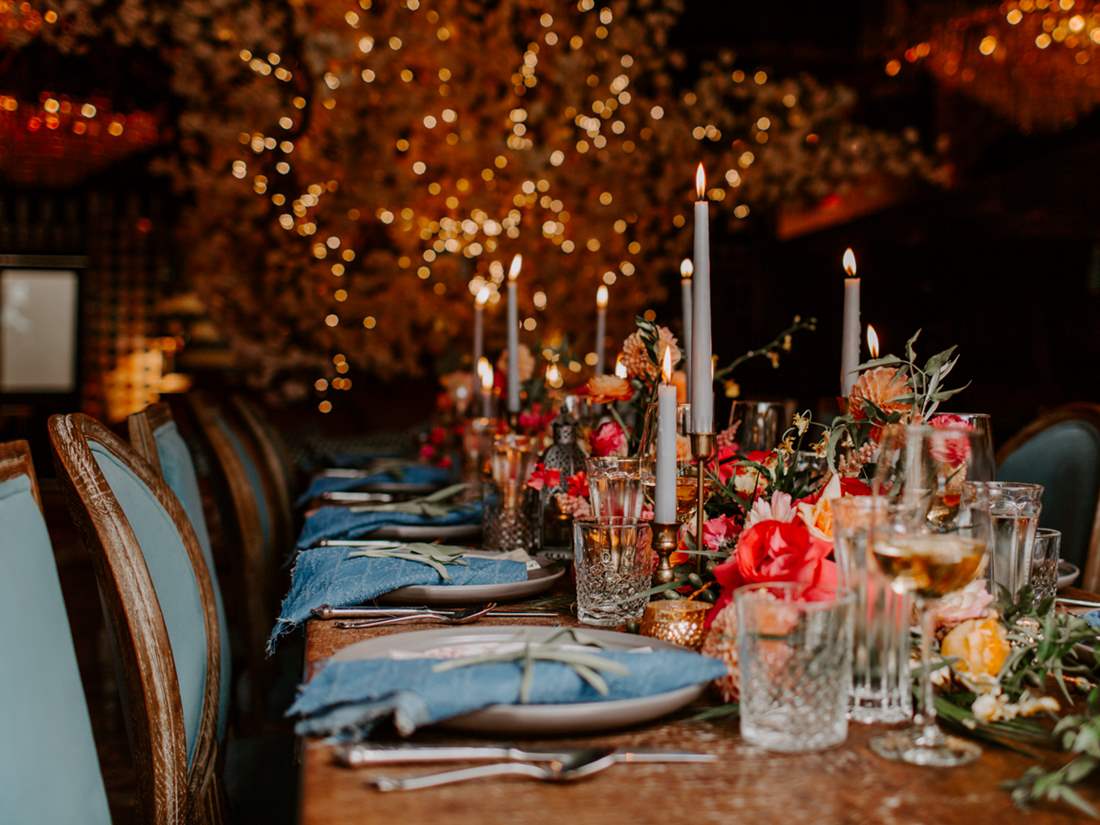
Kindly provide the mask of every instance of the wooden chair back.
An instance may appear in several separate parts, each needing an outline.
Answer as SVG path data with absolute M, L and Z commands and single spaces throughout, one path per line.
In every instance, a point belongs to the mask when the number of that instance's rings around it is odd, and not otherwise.
M 256 449 L 256 456 L 261 468 L 273 523 L 275 544 L 278 549 L 284 551 L 292 546 L 296 537 L 293 530 L 293 513 L 291 501 L 291 488 L 290 467 L 285 447 L 262 411 L 244 396 L 236 395 L 231 400 L 232 407 Z
M 131 443 L 137 453 L 150 465 L 178 498 L 193 527 L 212 581 L 221 648 L 221 662 L 218 728 L 219 740 L 223 740 L 227 729 L 232 691 L 231 644 L 223 597 L 215 562 L 214 552 L 203 504 L 203 498 L 190 449 L 177 427 L 170 408 L 161 401 L 137 413 L 130 415 L 127 422 Z
M 273 548 L 265 541 L 260 499 L 247 465 L 248 458 L 240 438 L 235 437 L 223 413 L 201 392 L 188 393 L 187 402 L 197 427 L 207 444 L 228 496 L 229 512 L 224 532 L 225 546 L 235 548 L 236 592 L 243 608 L 237 611 L 242 619 L 244 660 L 250 676 L 248 683 L 251 721 L 258 725 L 262 719 L 271 667 L 265 654 L 267 637 L 278 608 L 277 578 L 279 562 Z
M 42 511 L 39 493 L 27 442 L 0 443 L 0 529 L 5 538 L 0 544 L 0 621 L 7 630 L 0 639 L 0 658 L 5 668 L 0 684 L 0 703 L 5 713 L 0 749 L 0 822 L 48 822 L 60 825 L 110 825 L 111 817 L 55 559 Z
M 1077 585 L 1091 591 L 1100 590 L 1100 463 L 1100 405 L 1089 403 L 1071 403 L 1044 413 L 1005 443 L 997 452 L 998 477 L 1015 481 L 1037 481 L 1045 484 L 1043 523 L 1063 530 L 1063 556 L 1083 559 L 1084 572 Z M 1037 440 L 1055 437 L 1054 428 L 1061 430 L 1061 438 L 1073 438 L 1073 443 L 1065 442 L 1057 454 L 1043 450 L 1036 445 Z M 1059 517 L 1067 520 L 1066 526 L 1047 520 L 1054 514 L 1048 500 L 1051 495 L 1059 496 Z M 1082 496 L 1087 497 L 1087 502 L 1074 500 Z M 1067 526 L 1073 529 L 1067 534 Z
M 145 461 L 101 423 L 80 413 L 50 418 L 49 433 L 60 481 L 93 560 L 100 594 L 120 659 L 128 729 L 145 821 L 165 825 L 222 822 L 223 798 L 217 773 L 218 747 L 216 735 L 220 663 L 219 637 L 212 584 L 195 533 L 178 500 Z

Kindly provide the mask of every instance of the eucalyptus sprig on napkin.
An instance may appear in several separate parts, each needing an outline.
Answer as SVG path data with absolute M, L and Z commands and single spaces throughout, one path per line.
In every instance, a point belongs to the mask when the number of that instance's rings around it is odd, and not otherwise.
M 565 629 L 542 642 L 525 642 L 521 648 L 505 652 L 472 656 L 438 663 L 431 668 L 433 672 L 444 672 L 464 667 L 490 663 L 522 661 L 524 670 L 520 688 L 520 702 L 525 705 L 529 702 L 534 676 L 534 662 L 539 661 L 553 661 L 565 664 L 602 696 L 608 695 L 609 689 L 601 671 L 621 676 L 629 676 L 630 670 L 622 664 L 583 650 L 578 650 L 578 645 L 603 651 L 607 646 L 573 629 Z M 556 641 L 563 636 L 569 640 L 562 642 Z
M 402 559 L 428 565 L 435 569 L 443 580 L 450 580 L 450 575 L 446 569 L 446 565 L 468 565 L 464 555 L 467 548 L 429 543 L 396 543 L 387 547 L 374 547 L 349 553 L 348 558 L 387 558 Z
M 460 496 L 467 491 L 469 485 L 464 482 L 449 486 L 430 494 L 402 502 L 362 505 L 349 508 L 352 512 L 383 512 L 404 513 L 421 516 L 428 518 L 436 518 L 444 516 L 455 507 Z

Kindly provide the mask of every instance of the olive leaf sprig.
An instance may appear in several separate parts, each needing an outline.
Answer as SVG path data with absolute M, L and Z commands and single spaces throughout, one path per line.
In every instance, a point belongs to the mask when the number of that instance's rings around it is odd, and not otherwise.
M 538 661 L 550 661 L 564 663 L 603 697 L 609 693 L 609 686 L 601 673 L 610 673 L 622 676 L 629 675 L 629 669 L 620 663 L 589 652 L 577 649 L 577 645 L 602 650 L 607 646 L 571 628 L 554 634 L 542 642 L 526 641 L 519 649 L 493 654 L 478 655 L 441 662 L 433 666 L 433 672 L 445 672 L 459 668 L 488 663 L 511 662 L 522 662 L 523 672 L 520 688 L 520 702 L 525 705 L 529 702 L 534 680 L 534 664 Z M 562 642 L 557 640 L 564 636 L 569 640 Z
M 778 332 L 772 340 L 762 346 L 749 350 L 733 359 L 729 364 L 716 370 L 714 374 L 714 381 L 721 381 L 727 378 L 739 367 L 750 360 L 765 357 L 771 361 L 774 367 L 779 367 L 780 352 L 790 352 L 793 345 L 793 336 L 800 332 L 815 332 L 817 327 L 817 321 L 815 317 L 803 318 L 799 315 L 795 315 L 790 325 Z
M 464 482 L 446 487 L 427 495 L 400 502 L 360 505 L 349 508 L 352 512 L 391 512 L 404 513 L 423 516 L 429 518 L 438 518 L 450 512 L 454 507 L 458 498 L 467 491 L 469 485 Z
M 377 547 L 356 551 L 349 554 L 347 558 L 386 558 L 401 559 L 427 565 L 435 569 L 443 580 L 450 580 L 450 575 L 446 568 L 447 565 L 459 565 L 466 566 L 468 563 L 463 555 L 465 548 L 427 543 L 402 543 L 387 547 Z

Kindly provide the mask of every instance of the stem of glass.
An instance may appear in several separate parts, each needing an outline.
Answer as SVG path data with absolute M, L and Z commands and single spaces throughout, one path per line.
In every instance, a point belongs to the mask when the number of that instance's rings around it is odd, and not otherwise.
M 920 711 L 913 723 L 922 729 L 916 743 L 923 747 L 933 747 L 942 743 L 944 738 L 937 724 L 934 698 L 934 689 L 931 677 L 931 644 L 934 633 L 934 615 L 927 600 L 917 596 L 916 602 L 921 619 L 921 663 L 922 667 L 920 697 L 921 701 Z

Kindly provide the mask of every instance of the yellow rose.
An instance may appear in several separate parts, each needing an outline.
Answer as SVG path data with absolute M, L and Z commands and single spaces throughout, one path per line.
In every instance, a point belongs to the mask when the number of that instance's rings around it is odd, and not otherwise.
M 957 672 L 973 677 L 996 677 L 1000 672 L 1010 652 L 1010 648 L 1004 628 L 996 618 L 967 620 L 957 625 L 946 635 L 941 644 L 941 652 L 945 658 L 952 659 L 951 666 Z

